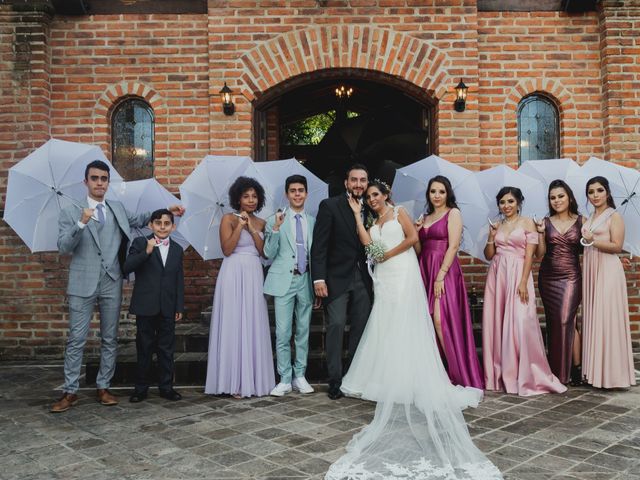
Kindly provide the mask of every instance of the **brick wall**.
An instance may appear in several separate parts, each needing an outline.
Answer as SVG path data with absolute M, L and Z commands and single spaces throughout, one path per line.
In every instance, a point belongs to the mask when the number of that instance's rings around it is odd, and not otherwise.
M 3 92 L 0 107 L 0 193 L 3 203 L 8 168 L 50 137 L 98 144 L 110 155 L 109 117 L 116 102 L 130 95 L 145 98 L 154 109 L 156 120 L 156 178 L 173 192 L 206 153 L 253 155 L 252 102 L 284 80 L 321 69 L 347 67 L 375 70 L 404 79 L 425 90 L 436 104 L 436 153 L 475 170 L 499 163 L 517 165 L 516 109 L 521 97 L 540 91 L 554 99 L 560 110 L 561 154 L 581 161 L 595 155 L 637 166 L 640 116 L 637 31 L 640 26 L 639 1 L 602 1 L 600 11 L 586 14 L 477 12 L 474 0 L 421 1 L 405 0 L 329 0 L 327 7 L 318 7 L 316 0 L 210 0 L 207 15 L 104 15 L 88 17 L 52 17 L 43 0 L 41 8 L 25 13 L 0 5 L 0 84 Z M 0 357 L 38 357 L 61 354 L 66 323 L 64 292 L 67 260 L 52 254 L 32 254 L 3 222 L 0 228 Z M 188 317 L 194 318 L 210 304 L 219 262 L 204 262 L 191 250 L 186 259 Z M 640 340 L 640 273 L 636 270 L 627 273 L 635 340 Z M 465 256 L 463 262 L 469 287 L 481 293 L 486 266 Z M 453 111 L 454 87 L 461 77 L 470 88 L 466 111 L 461 113 Z M 224 116 L 218 94 L 225 80 L 235 95 L 236 115 Z

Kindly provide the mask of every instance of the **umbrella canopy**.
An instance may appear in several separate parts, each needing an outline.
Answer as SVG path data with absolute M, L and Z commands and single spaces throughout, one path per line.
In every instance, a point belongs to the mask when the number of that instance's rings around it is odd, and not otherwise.
M 405 207 L 414 218 L 419 216 L 425 212 L 427 207 L 426 192 L 429 180 L 436 175 L 441 175 L 447 177 L 451 183 L 455 196 L 463 218 L 463 233 L 460 248 L 469 254 L 484 261 L 483 249 L 488 232 L 484 228 L 489 211 L 477 180 L 472 172 L 460 166 L 447 161 L 434 154 L 424 159 L 397 170 L 393 183 L 393 200 Z
M 151 212 L 172 205 L 180 203 L 179 199 L 173 195 L 158 182 L 155 178 L 127 182 L 123 182 L 118 193 L 119 199 L 128 211 L 138 214 L 146 212 Z M 180 232 L 176 231 L 171 236 L 184 250 L 188 247 L 189 243 Z M 146 227 L 142 229 L 136 229 L 132 228 L 132 232 L 137 231 L 139 235 L 148 235 L 152 232 Z M 173 220 L 178 227 L 179 225 L 181 218 L 176 216 Z
M 518 170 L 521 173 L 540 180 L 546 188 L 546 192 L 548 192 L 548 186 L 554 180 L 559 179 L 565 181 L 569 186 L 573 192 L 579 207 L 583 212 L 586 204 L 585 185 L 587 179 L 580 167 L 576 162 L 568 158 L 563 158 L 559 159 L 555 159 L 528 161 L 522 164 Z M 540 218 L 548 214 L 548 204 L 544 208 L 539 207 L 535 214 Z
M 638 170 L 626 167 L 607 161 L 592 157 L 580 168 L 587 180 L 595 176 L 604 176 L 609 182 L 612 196 L 615 202 L 618 212 L 623 216 L 625 224 L 625 237 L 623 249 L 635 255 L 640 255 L 640 174 Z
M 484 194 L 484 198 L 489 209 L 491 218 L 497 218 L 499 215 L 499 211 L 495 197 L 500 189 L 505 186 L 517 187 L 521 190 L 525 200 L 523 204 L 521 214 L 527 216 L 541 218 L 548 213 L 547 189 L 541 180 L 531 177 L 515 170 L 505 165 L 499 165 L 483 171 L 474 172 L 475 177 L 479 183 L 481 189 Z
M 200 255 L 205 260 L 223 257 L 219 236 L 219 226 L 223 215 L 233 211 L 229 204 L 228 191 L 231 184 L 240 176 L 246 174 L 247 169 L 254 162 L 248 157 L 207 155 L 189 176 L 185 180 L 180 187 L 181 198 L 186 211 L 181 220 L 178 230 Z
M 252 163 L 247 169 L 245 174 L 258 180 L 266 191 L 266 203 L 259 216 L 267 218 L 278 210 L 288 205 L 288 200 L 285 193 L 285 181 L 288 176 L 296 174 L 306 177 L 308 196 L 305 203 L 305 210 L 313 216 L 317 214 L 319 203 L 328 196 L 328 184 L 323 181 L 307 169 L 294 158 L 285 160 L 269 161 Z
M 14 166 L 9 171 L 4 219 L 22 239 L 32 252 L 45 251 L 57 251 L 58 219 L 60 211 L 68 205 L 77 204 L 88 196 L 84 178 L 86 165 L 95 160 L 100 160 L 110 165 L 110 187 L 106 196 L 112 199 L 117 198 L 116 192 L 122 182 L 122 178 L 112 166 L 98 146 L 51 139 Z

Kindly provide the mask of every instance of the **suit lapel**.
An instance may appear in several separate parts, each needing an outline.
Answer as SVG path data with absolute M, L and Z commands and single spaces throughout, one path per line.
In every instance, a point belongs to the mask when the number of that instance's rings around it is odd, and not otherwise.
M 311 252 L 312 240 L 313 236 L 312 234 L 314 226 L 314 223 L 309 215 L 305 213 L 305 217 L 307 222 L 307 236 L 306 240 L 307 252 Z
M 356 231 L 356 223 L 354 218 L 354 214 L 349 205 L 345 194 L 339 199 L 338 204 L 338 209 L 342 215 L 345 222 L 350 233 L 349 237 L 357 243 L 358 243 L 358 239 Z
M 98 249 L 101 249 L 99 238 L 99 236 L 96 225 L 96 221 L 93 220 L 93 219 L 89 219 L 91 220 L 86 224 L 88 229 L 94 240 Z M 89 206 L 85 198 L 81 203 L 83 208 L 89 208 Z
M 292 234 L 291 219 L 286 216 L 284 222 L 281 227 L 282 229 L 284 226 L 284 233 L 291 247 L 294 252 L 296 251 L 295 239 Z M 291 210 L 292 214 L 295 215 L 295 214 L 296 213 Z
M 121 209 L 118 204 L 113 203 L 109 200 L 105 200 L 105 202 L 108 206 L 110 210 L 113 214 L 117 224 L 119 228 L 126 236 L 128 241 L 131 241 L 131 228 L 127 219 L 126 222 L 122 215 L 123 213 Z

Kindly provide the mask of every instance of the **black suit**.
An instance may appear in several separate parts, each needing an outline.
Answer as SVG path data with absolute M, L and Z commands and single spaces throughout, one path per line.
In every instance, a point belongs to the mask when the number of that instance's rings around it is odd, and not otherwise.
M 125 274 L 135 272 L 135 282 L 129 312 L 136 315 L 137 332 L 136 337 L 137 355 L 138 359 L 137 366 L 136 392 L 146 392 L 150 383 L 148 377 L 154 347 L 157 341 L 157 352 L 159 371 L 159 388 L 163 391 L 172 390 L 175 343 L 175 314 L 184 312 L 183 250 L 176 242 L 170 240 L 165 266 L 158 248 L 154 248 L 151 254 L 146 253 L 147 237 L 137 237 L 132 243 L 123 268 Z
M 350 323 L 349 342 L 349 357 L 353 356 L 367 321 L 371 307 L 371 280 L 367 271 L 364 249 L 357 235 L 355 217 L 348 203 L 346 194 L 341 194 L 321 201 L 314 229 L 311 253 L 311 272 L 313 280 L 324 280 L 328 288 L 328 297 L 323 301 L 327 315 L 326 352 L 330 387 L 339 387 L 342 379 L 342 352 L 344 328 L 348 318 Z

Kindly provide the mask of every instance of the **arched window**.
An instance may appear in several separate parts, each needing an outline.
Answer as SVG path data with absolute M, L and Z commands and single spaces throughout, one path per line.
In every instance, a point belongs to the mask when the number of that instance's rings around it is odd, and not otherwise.
M 153 177 L 154 151 L 154 114 L 152 109 L 144 100 L 137 98 L 127 98 L 116 106 L 113 112 L 111 124 L 112 128 L 112 163 L 121 176 L 127 181 L 144 179 Z
M 526 161 L 559 158 L 560 154 L 559 119 L 558 110 L 552 101 L 542 95 L 534 94 L 523 99 L 518 106 L 518 137 L 519 165 Z

